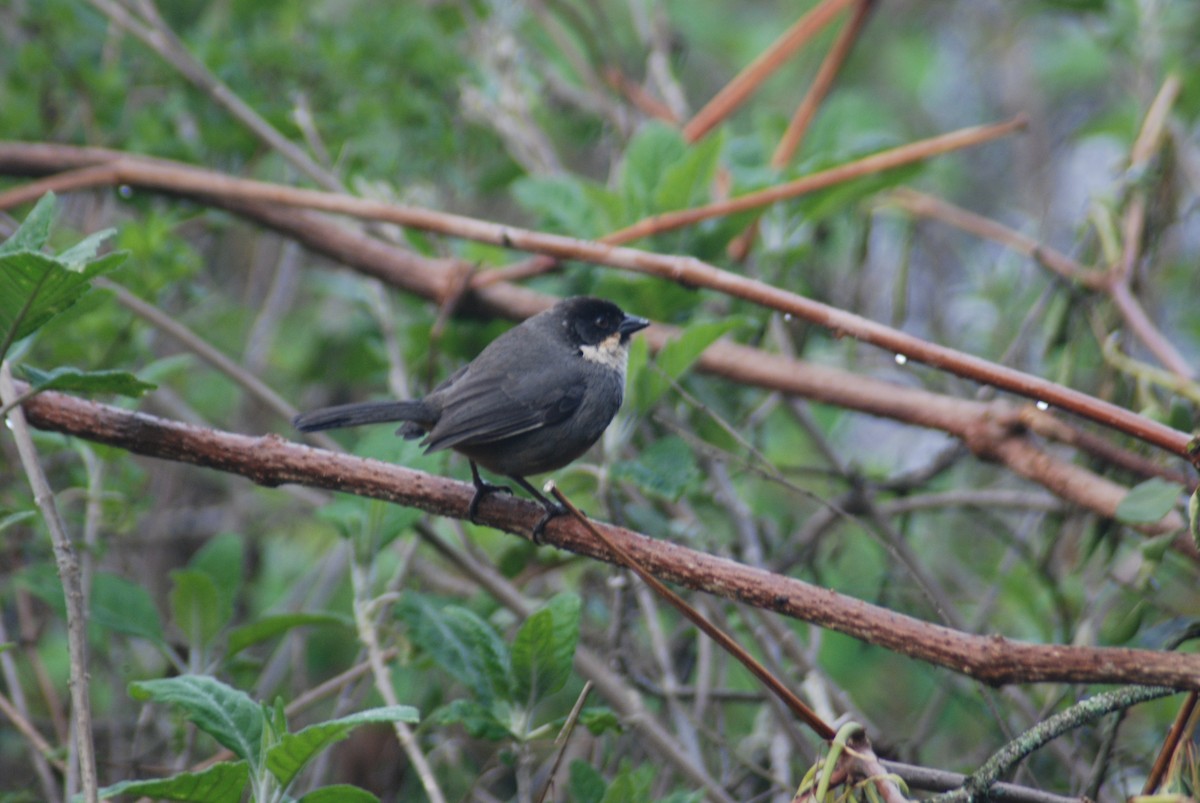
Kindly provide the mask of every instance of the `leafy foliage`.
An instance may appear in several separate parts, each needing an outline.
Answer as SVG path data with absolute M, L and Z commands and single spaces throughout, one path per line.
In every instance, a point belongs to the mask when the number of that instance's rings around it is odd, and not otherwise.
M 288 732 L 282 711 L 255 704 L 244 694 L 209 676 L 185 676 L 134 683 L 129 690 L 136 699 L 169 704 L 180 709 L 190 721 L 237 756 L 238 760 L 219 762 L 200 773 L 183 772 L 165 779 L 121 782 L 101 790 L 102 799 L 124 794 L 138 794 L 196 803 L 222 803 L 241 800 L 248 784 L 253 788 L 257 800 L 276 800 L 287 791 L 302 768 L 329 745 L 346 737 L 355 728 L 368 723 L 418 721 L 415 709 L 405 706 L 371 709 L 334 720 L 308 726 L 295 733 Z M 361 790 L 346 792 L 342 785 L 311 791 L 304 799 L 334 799 L 378 801 L 376 797 Z
M 1151 324 L 1193 365 L 1200 348 L 1196 297 L 1200 7 L 1191 2 L 1071 1 L 875 10 L 790 160 L 775 159 L 779 142 L 836 34 L 824 29 L 706 136 L 690 142 L 683 124 L 806 9 L 712 3 L 392 4 L 232 2 L 159 5 L 164 23 L 203 69 L 356 194 L 583 238 L 778 185 L 908 142 L 1026 112 L 1027 133 L 634 241 L 635 248 L 687 256 L 1109 400 L 1186 432 L 1196 426 L 1195 384 L 1159 381 L 1157 356 L 1103 290 L 1053 274 L 1043 259 L 1051 248 L 1098 272 L 1123 263 L 1131 208 L 1145 208 L 1130 285 Z M 1136 459 L 1118 464 L 1035 429 L 1009 433 L 1124 495 L 1113 519 L 1062 495 L 1066 475 L 1042 480 L 975 457 L 943 429 L 947 412 L 979 388 L 749 302 L 646 275 L 569 262 L 507 287 L 450 298 L 469 267 L 484 276 L 525 256 L 456 238 L 372 227 L 409 250 L 386 291 L 354 273 L 351 250 L 310 251 L 230 210 L 128 186 L 45 196 L 0 228 L 0 354 L 35 391 L 116 395 L 148 412 L 218 429 L 294 437 L 286 418 L 246 389 L 256 378 L 299 408 L 427 390 L 475 355 L 533 295 L 597 294 L 678 330 L 657 353 L 635 337 L 622 412 L 597 449 L 554 478 L 591 515 L 951 627 L 1041 642 L 1171 649 L 1200 603 L 1194 563 L 1178 549 L 1184 497 L 1195 540 L 1198 496 L 1163 455 L 1089 428 Z M 253 483 L 42 433 L 36 442 L 87 578 L 95 736 L 106 781 L 159 765 L 191 768 L 167 779 L 116 782 L 104 792 L 172 799 L 423 800 L 428 795 L 385 724 L 414 719 L 412 710 L 381 705 L 382 689 L 429 712 L 413 739 L 448 798 L 537 799 L 530 779 L 550 779 L 552 796 L 581 801 L 704 799 L 698 767 L 736 800 L 791 795 L 817 749 L 763 699 L 761 687 L 610 567 L 391 504 Z M 306 185 L 312 180 L 205 89 L 88 3 L 44 0 L 0 6 L 0 91 L 7 138 L 111 147 L 266 181 Z M 713 615 L 800 691 L 857 720 L 903 761 L 969 773 L 1017 733 L 1091 689 L 1016 685 L 997 696 L 956 674 L 817 628 L 702 596 Z M 0 661 L 55 759 L 68 753 L 64 593 L 31 491 L 15 460 L 0 461 Z M 1177 710 L 1161 702 L 1131 710 L 1113 729 L 1077 729 L 1067 748 L 1030 755 L 1024 774 L 1050 792 L 1093 790 L 1101 803 L 1125 799 L 1124 779 L 1143 776 Z M 331 433 L 346 451 L 466 480 L 465 460 L 422 450 L 381 427 Z M 54 764 L 12 729 L 0 728 L 0 794 L 46 800 Z M 721 340 L 796 359 L 783 383 L 815 388 L 811 399 L 763 390 L 761 364 L 722 377 L 706 370 L 705 353 Z M 1034 258 L 912 210 L 901 187 L 928 193 L 1038 241 Z M 1181 83 L 1148 164 L 1127 169 L 1149 107 L 1171 75 Z M 942 403 L 899 416 L 883 388 L 927 390 Z M 618 702 L 633 700 L 677 745 L 664 753 Z M 182 336 L 130 311 L 124 289 L 187 331 Z M 828 370 L 891 383 L 855 397 Z M 302 725 L 254 698 L 308 702 Z M 609 672 L 572 719 L 585 680 L 577 665 Z M 197 354 L 200 339 L 241 366 L 232 376 Z M 0 176 L 1 190 L 28 181 L 29 165 Z M 220 744 L 237 758 L 201 769 Z M 368 629 L 382 651 L 364 665 Z

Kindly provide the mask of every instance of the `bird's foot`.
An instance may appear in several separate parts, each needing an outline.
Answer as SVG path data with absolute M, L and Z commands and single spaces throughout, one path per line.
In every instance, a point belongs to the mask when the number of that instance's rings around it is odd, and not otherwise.
M 531 531 L 531 539 L 535 545 L 542 545 L 542 538 L 546 524 L 551 520 L 559 516 L 566 515 L 568 512 L 564 505 L 555 503 L 551 503 L 543 499 L 542 501 L 545 512 L 544 514 Z
M 482 479 L 474 462 L 470 462 L 475 492 L 468 506 L 468 519 L 473 523 L 477 523 L 476 518 L 480 502 L 488 495 L 499 492 L 506 493 L 512 495 L 512 489 L 507 486 L 487 482 Z

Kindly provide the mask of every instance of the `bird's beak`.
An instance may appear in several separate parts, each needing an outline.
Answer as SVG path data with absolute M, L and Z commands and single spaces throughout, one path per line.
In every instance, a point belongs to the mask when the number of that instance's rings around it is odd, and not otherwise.
M 626 315 L 620 324 L 618 330 L 624 338 L 649 326 L 651 321 L 641 317 Z

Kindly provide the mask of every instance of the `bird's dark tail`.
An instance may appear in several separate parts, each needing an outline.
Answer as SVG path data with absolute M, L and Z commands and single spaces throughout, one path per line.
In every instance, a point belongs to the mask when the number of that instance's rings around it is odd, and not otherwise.
M 399 421 L 407 421 L 429 425 L 434 424 L 435 417 L 427 404 L 419 399 L 409 401 L 383 401 L 354 403 L 324 408 L 304 413 L 295 417 L 292 423 L 300 431 L 308 432 L 363 425 Z

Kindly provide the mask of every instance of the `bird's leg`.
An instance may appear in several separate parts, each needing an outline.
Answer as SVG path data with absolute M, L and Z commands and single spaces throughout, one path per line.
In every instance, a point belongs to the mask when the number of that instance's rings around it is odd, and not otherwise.
M 545 526 L 550 520 L 558 516 L 564 515 L 569 511 L 562 505 L 550 500 L 523 478 L 515 475 L 509 475 L 511 479 L 515 481 L 531 494 L 543 507 L 545 512 L 543 516 L 536 524 L 531 532 L 532 541 L 536 544 L 541 545 Z
M 483 480 L 474 461 L 469 461 L 475 489 L 475 493 L 468 507 L 468 519 L 475 524 L 479 504 L 484 497 L 495 492 L 502 492 L 512 494 L 511 488 L 501 485 L 489 483 Z

